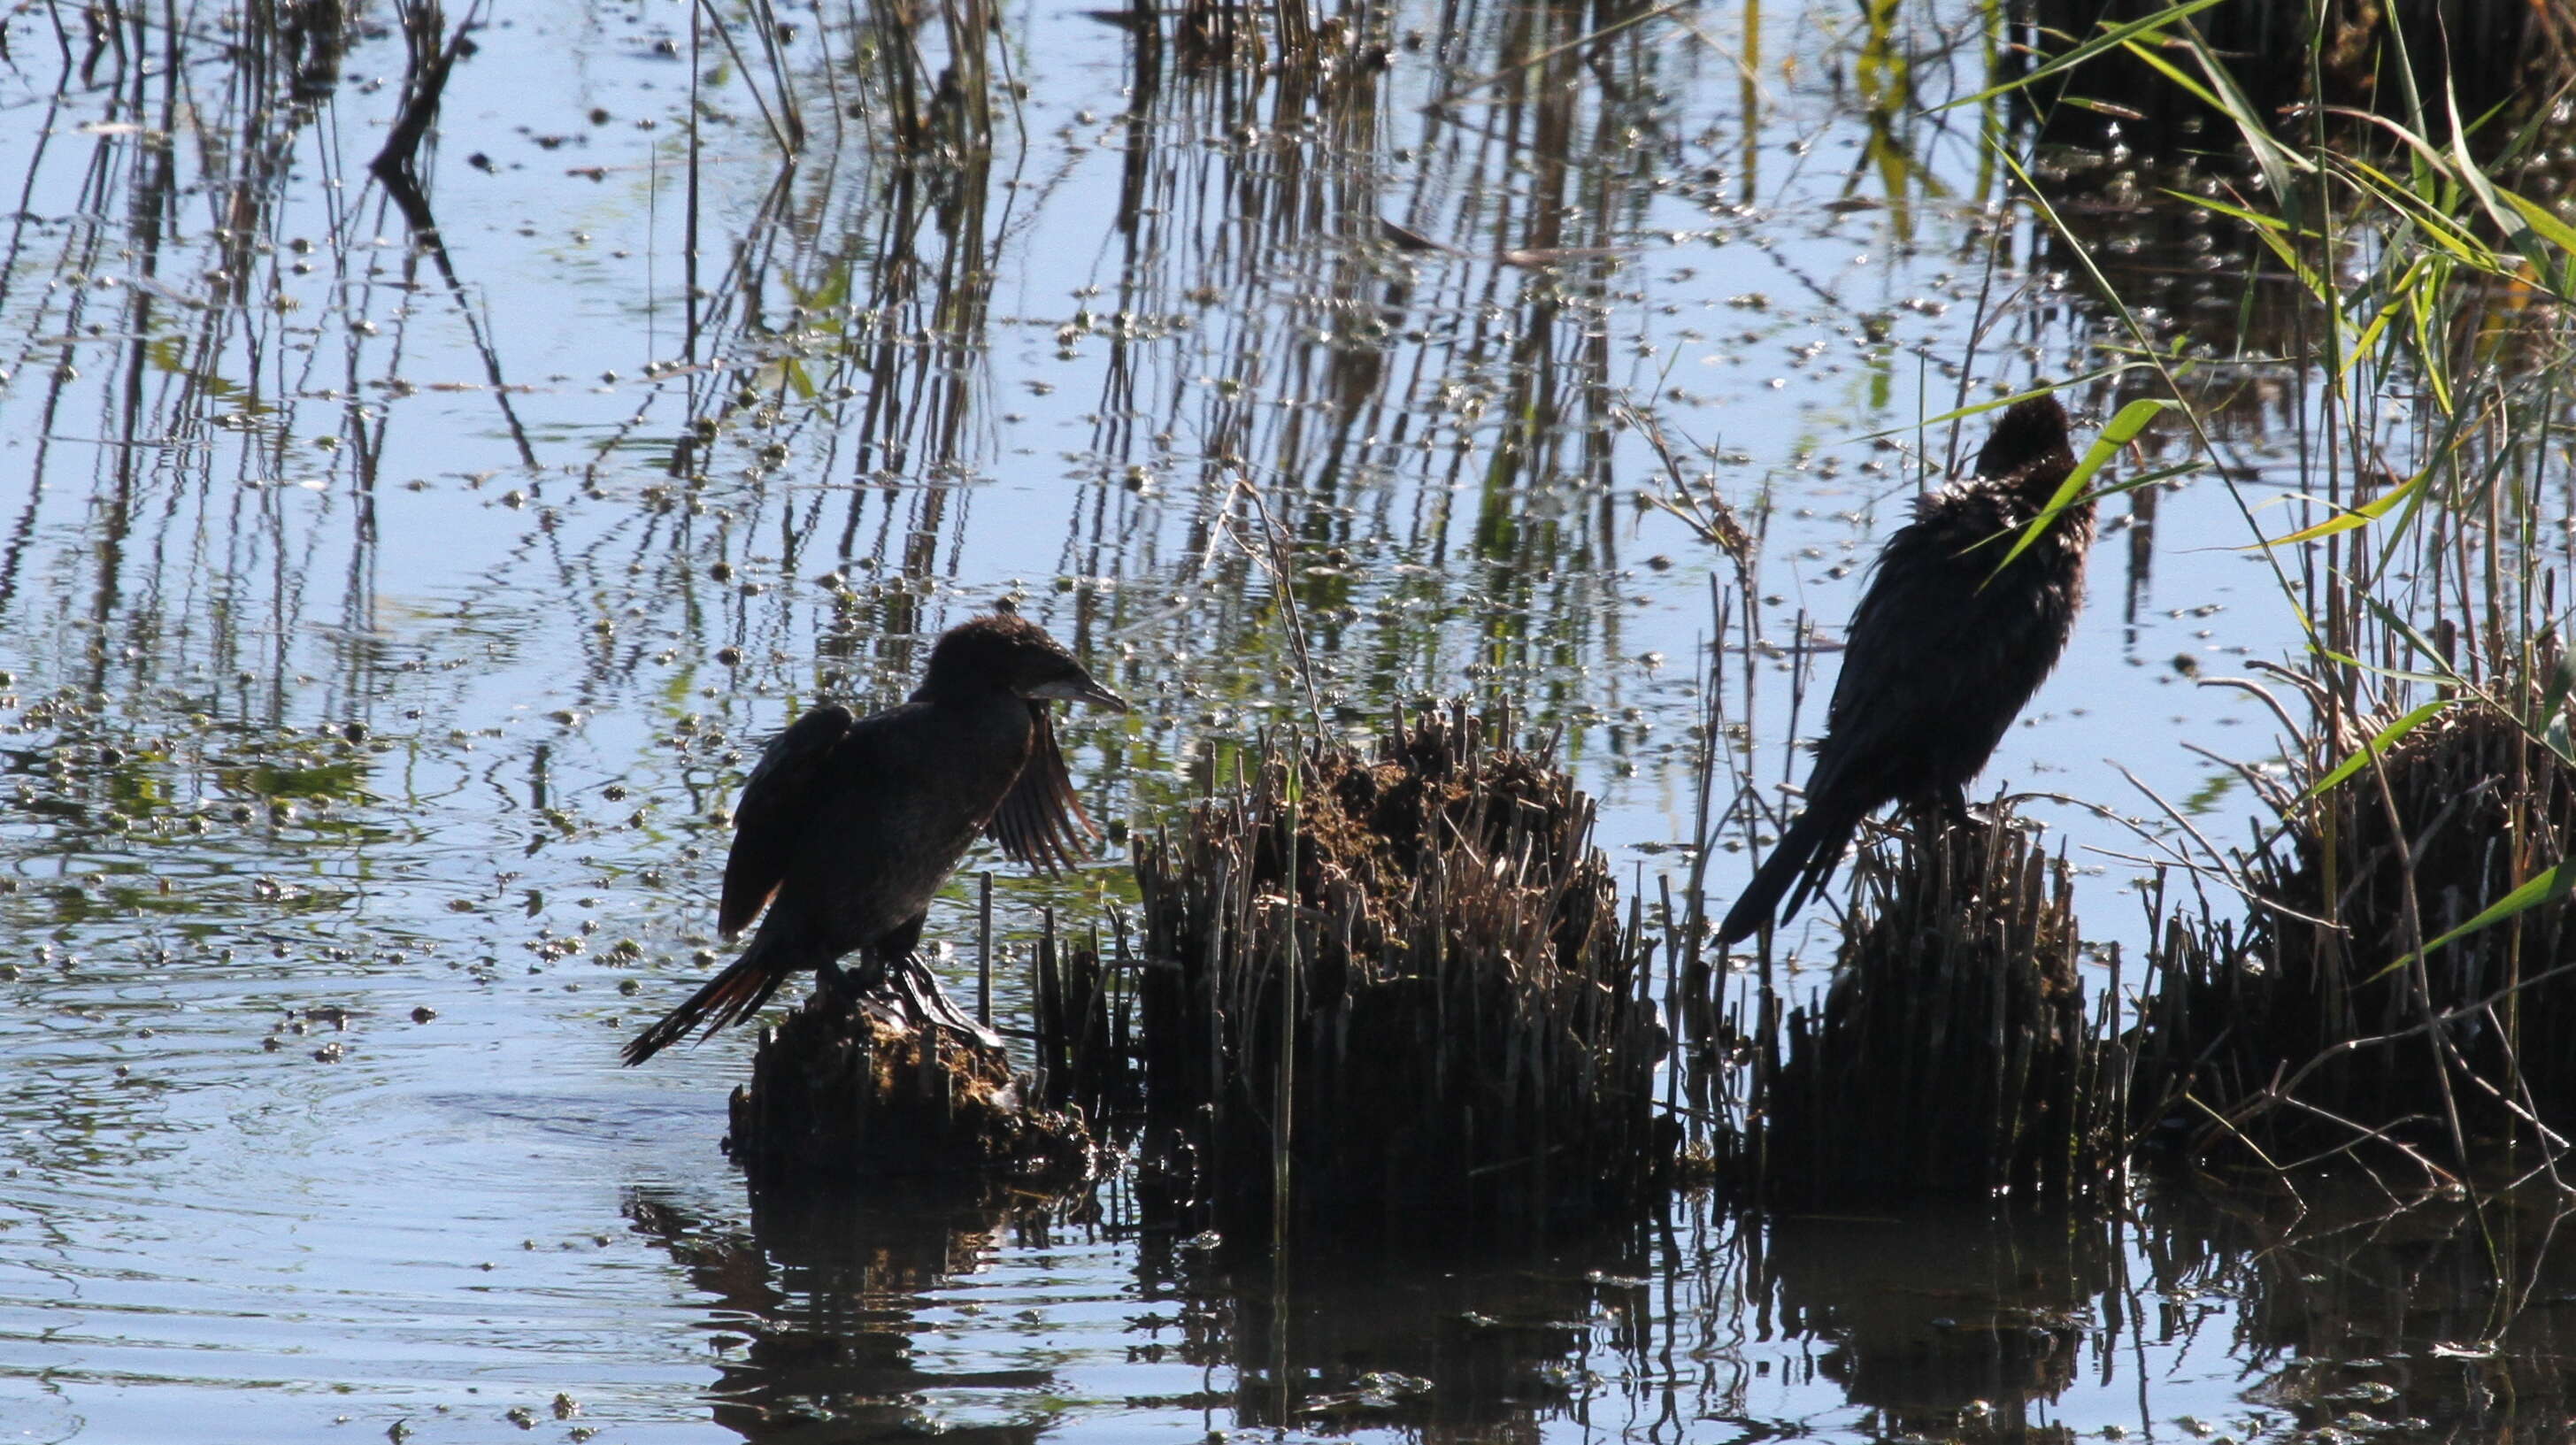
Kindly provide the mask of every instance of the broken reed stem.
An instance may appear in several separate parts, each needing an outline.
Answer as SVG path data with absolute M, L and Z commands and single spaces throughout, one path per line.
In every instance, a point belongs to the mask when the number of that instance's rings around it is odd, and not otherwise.
M 979 876 L 977 1022 L 989 1029 L 992 1019 L 993 929 L 994 925 L 993 874 L 985 870 Z
M 1032 1095 L 1047 1109 L 1072 1111 L 1086 1120 L 1104 1120 L 1133 1099 L 1128 995 L 1122 976 L 1128 971 L 1122 922 L 1117 966 L 1104 961 L 1096 924 L 1087 947 L 1059 943 L 1052 909 L 1042 910 L 1042 931 L 1032 957 L 1029 975 L 1034 1023 Z
M 370 171 L 390 187 L 400 185 L 416 193 L 415 164 L 417 153 L 439 111 L 444 89 L 482 10 L 479 3 L 472 6 L 452 37 L 443 39 L 443 9 L 437 0 L 412 0 L 400 9 L 407 50 L 407 67 L 402 99 L 384 145 L 370 163 Z
M 1300 968 L 1297 925 L 1300 762 L 1299 738 L 1292 730 L 1286 750 L 1286 781 L 1283 800 L 1282 839 L 1286 852 L 1287 898 L 1282 910 L 1286 965 L 1281 972 L 1282 1004 L 1278 1011 L 1277 1072 L 1272 1139 L 1274 1199 L 1292 1199 L 1292 1151 L 1294 1135 L 1294 1072 L 1299 1001 L 1297 991 Z M 1285 1261 L 1288 1210 L 1272 1211 L 1272 1245 L 1274 1260 Z
M 951 0 L 942 10 L 949 52 L 949 69 L 942 74 L 939 93 L 941 101 L 953 109 L 956 123 L 953 138 L 960 154 L 985 154 L 991 150 L 993 131 L 991 97 L 994 87 L 989 65 L 990 43 L 996 28 L 989 0 Z

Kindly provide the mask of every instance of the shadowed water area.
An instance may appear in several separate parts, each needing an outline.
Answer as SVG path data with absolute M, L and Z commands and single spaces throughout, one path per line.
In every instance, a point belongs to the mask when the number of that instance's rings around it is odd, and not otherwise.
M 1266 728 L 1370 735 L 1398 708 L 1460 696 L 1559 742 L 1624 884 L 1687 886 L 1707 813 L 1707 894 L 1724 906 L 1799 776 L 1866 562 L 1919 488 L 1983 434 L 1918 422 L 2049 379 L 2095 376 L 2124 344 L 1984 143 L 1992 37 L 1971 8 L 1397 6 L 1328 36 L 1329 65 L 1266 68 L 1074 9 L 1007 8 L 984 43 L 854 10 L 645 4 L 457 10 L 27 7 L 0 27 L 0 832 L 0 1438 L 35 1440 L 1205 1439 L 1218 1430 L 1446 1441 L 2014 1435 L 2444 1438 L 2567 1420 L 2564 1259 L 2547 1208 L 2137 1194 L 2095 1219 L 1745 1218 L 1694 1194 L 1598 1243 L 1403 1266 L 1312 1258 L 1236 1271 L 1207 1242 L 1145 1231 L 1121 1178 L 1076 1201 L 754 1209 L 718 1144 L 748 1031 L 621 1070 L 617 1046 L 719 962 L 713 907 L 736 791 L 761 742 L 813 700 L 898 701 L 940 629 L 1010 596 L 1135 706 L 1059 719 L 1085 807 L 1111 835 L 1095 865 L 1046 881 L 980 847 L 930 918 L 938 971 L 972 997 L 977 871 L 997 875 L 996 1014 L 1020 1027 L 1041 907 L 1078 933 L 1135 898 L 1125 845 L 1225 778 Z M 2303 403 L 2291 368 L 2227 370 L 2205 397 L 2236 491 L 2190 476 L 2106 500 L 2090 605 L 2062 664 L 1986 772 L 2077 866 L 2086 939 L 2135 948 L 2139 859 L 2193 824 L 2233 842 L 2254 813 L 2230 761 L 2272 763 L 2274 721 L 2240 692 L 2192 685 L 2300 645 L 2244 511 L 2300 488 Z M 2211 344 L 2277 304 L 2205 213 L 2145 212 L 2116 152 L 2041 154 L 2155 342 Z M 368 170 L 440 50 L 452 59 L 408 214 Z M 1839 935 L 1820 904 L 1781 932 L 1782 988 L 1812 988 Z M 1753 531 L 1740 563 L 1651 497 L 1718 497 Z M 2066 390 L 2086 436 L 2136 393 L 2114 376 Z M 2115 474 L 2179 461 L 2186 441 L 2152 432 Z M 1723 762 L 1702 802 L 1711 668 Z

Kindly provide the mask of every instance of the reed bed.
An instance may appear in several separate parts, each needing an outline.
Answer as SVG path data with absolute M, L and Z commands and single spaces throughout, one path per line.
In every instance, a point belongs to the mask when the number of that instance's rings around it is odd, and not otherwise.
M 2034 93 L 2042 116 L 2060 131 L 2115 119 L 2135 146 L 2200 148 L 2199 125 L 2220 119 L 2211 92 L 2266 118 L 2312 105 L 2319 117 L 2336 110 L 2371 112 L 2410 123 L 2427 114 L 2479 121 L 2496 111 L 2517 122 L 2550 105 L 2576 72 L 2576 22 L 2562 5 L 2504 0 L 2398 0 L 2398 4 L 2297 7 L 2242 2 L 2192 7 L 2142 0 L 2102 5 L 2056 0 L 2028 0 L 2012 7 L 2011 23 L 2030 56 L 2057 61 L 2119 27 L 2140 26 L 2127 40 L 2078 56 L 2074 69 Z
M 1554 1235 L 1638 1209 L 1653 1197 L 1673 1156 L 1673 1133 L 1651 1109 L 1653 1071 L 1665 1040 L 1644 990 L 1651 970 L 1590 833 L 1594 810 L 1547 753 L 1510 747 L 1508 718 L 1474 718 L 1461 707 L 1398 722 L 1373 759 L 1324 742 L 1269 749 L 1230 795 L 1210 799 L 1139 852 L 1143 966 L 1137 985 L 1146 1112 L 1145 1191 L 1183 1226 L 1212 1225 L 1230 1238 L 1294 1237 L 1351 1245 L 1419 1245 Z
M 2372 1143 L 2451 1169 L 2510 1161 L 2524 1145 L 2553 1158 L 2576 1125 L 2576 1064 L 2562 1043 L 2576 1028 L 2576 932 L 2554 878 L 2576 825 L 2576 765 L 2495 698 L 2462 697 L 2443 704 L 2315 799 L 2295 804 L 2288 827 L 2239 857 L 2243 884 L 2261 903 L 2236 927 L 2201 919 L 2168 925 L 2159 954 L 2162 984 L 2137 1036 L 2141 1070 L 2166 1091 L 2159 1111 L 2190 1127 L 2194 1158 L 2238 1146 L 2273 1164 L 2313 1150 Z M 2333 763 L 2322 748 L 2310 764 L 2321 777 Z M 2531 905 L 2497 918 L 2515 899 Z
M 762 1034 L 751 1079 L 732 1094 L 727 1149 L 758 1189 L 807 1189 L 918 1175 L 1000 1174 L 1053 1186 L 1079 1183 L 1091 1176 L 1090 1133 L 1079 1116 L 1035 1108 L 1004 1051 L 935 1025 L 919 1026 L 867 1005 L 855 1009 L 817 995 Z
M 2189 175 L 2120 169 L 2107 147 L 2098 191 L 2035 174 L 2055 251 L 2085 273 L 2145 356 L 2153 315 L 2200 314 L 2195 346 L 2149 363 L 2186 406 L 2194 452 L 2225 464 L 2244 433 L 2298 433 L 2300 501 L 2282 517 L 2225 474 L 2279 595 L 2311 643 L 2289 666 L 2253 662 L 2259 677 L 2202 678 L 2261 698 L 2283 723 L 2281 753 L 2226 764 L 2262 806 L 2251 841 L 2224 849 L 2179 809 L 2152 843 L 2174 861 L 2148 885 L 2149 979 L 2131 1035 L 2134 1124 L 2188 1160 L 2287 1173 L 2341 1155 L 2376 1167 L 2400 1157 L 2434 1183 L 2490 1183 L 2556 1159 L 2575 1082 L 2559 1057 L 2569 785 L 2558 573 L 2567 563 L 2564 429 L 2569 412 L 2571 278 L 2561 105 L 2570 62 L 2563 6 L 2433 8 L 2411 2 L 2384 10 L 2123 7 L 2105 17 L 2033 7 L 2035 52 L 2058 55 L 2027 97 L 2041 117 L 2110 116 L 2138 154 L 2206 147 L 2234 153 Z M 2130 219 L 2160 195 L 2203 214 L 2171 218 L 2233 277 L 2156 287 L 2112 256 Z M 2145 26 L 2082 60 L 2074 51 L 2124 20 Z M 2229 422 L 2211 376 L 2259 404 Z
M 2126 1080 L 2109 990 L 2089 1011 L 2077 973 L 2079 943 L 2069 870 L 2008 818 L 1953 830 L 1934 847 L 1864 848 L 1855 864 L 1857 905 L 1836 979 L 1819 1005 L 1792 1007 L 1778 1032 L 1765 1030 L 1755 1044 L 1769 1056 L 1727 1146 L 1732 1182 L 1771 1203 L 1794 1207 L 1897 1204 L 1929 1195 L 2009 1195 L 2017 1201 L 2065 1202 L 2112 1190 L 2120 1181 Z

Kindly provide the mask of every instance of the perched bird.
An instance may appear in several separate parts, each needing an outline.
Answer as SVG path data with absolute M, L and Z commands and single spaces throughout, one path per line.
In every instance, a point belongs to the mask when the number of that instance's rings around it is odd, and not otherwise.
M 1806 810 L 1788 829 L 1719 927 L 1720 942 L 1741 941 L 1778 916 L 1785 919 L 1827 882 L 1861 820 L 1892 800 L 1964 820 L 1964 790 L 2059 658 L 2081 605 L 2086 554 L 2095 533 L 2090 498 L 2060 510 L 2034 544 L 1996 573 L 2016 531 L 2041 513 L 2075 466 L 2065 412 L 2052 396 L 2019 401 L 2002 415 L 1976 459 L 1975 476 L 1918 499 L 1916 519 L 1889 539 L 1848 628 L 1843 663 L 1806 791 Z
M 905 1002 L 955 1016 L 913 957 L 929 902 L 979 833 L 990 832 L 1010 857 L 1054 869 L 1071 861 L 1095 830 L 1075 798 L 1052 725 L 1047 699 L 1083 700 L 1123 711 L 1126 706 L 1037 624 L 1007 610 L 950 628 L 933 648 L 925 678 L 907 703 L 862 719 L 837 704 L 808 711 L 771 743 L 744 786 L 720 896 L 719 931 L 729 940 L 767 910 L 749 944 L 730 966 L 625 1047 L 624 1062 L 635 1065 L 703 1025 L 704 1035 L 755 1014 L 784 981 L 810 969 L 826 989 L 852 999 L 893 979 Z M 855 951 L 861 955 L 855 978 L 844 978 L 836 961 Z

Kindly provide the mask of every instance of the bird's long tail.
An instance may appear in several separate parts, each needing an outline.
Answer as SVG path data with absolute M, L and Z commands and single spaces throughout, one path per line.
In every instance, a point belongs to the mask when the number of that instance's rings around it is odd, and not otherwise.
M 782 944 L 766 928 L 756 934 L 735 961 L 658 1021 L 637 1035 L 623 1050 L 623 1062 L 630 1067 L 638 1064 L 702 1027 L 701 1038 L 756 1013 L 794 970 Z
M 1752 935 L 1768 922 L 1791 915 L 1830 879 L 1863 813 L 1830 802 L 1817 802 L 1792 823 L 1722 922 L 1717 937 L 1721 943 L 1735 943 Z

